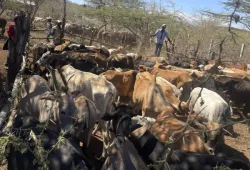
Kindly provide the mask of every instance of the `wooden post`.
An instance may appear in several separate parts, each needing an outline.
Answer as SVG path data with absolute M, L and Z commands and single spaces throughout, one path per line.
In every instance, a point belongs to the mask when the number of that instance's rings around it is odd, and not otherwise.
M 240 54 L 240 58 L 242 58 L 243 57 L 245 44 L 242 44 Z
M 213 39 L 211 39 L 210 42 L 208 55 L 208 59 L 210 57 L 213 44 L 214 40 L 213 42 Z

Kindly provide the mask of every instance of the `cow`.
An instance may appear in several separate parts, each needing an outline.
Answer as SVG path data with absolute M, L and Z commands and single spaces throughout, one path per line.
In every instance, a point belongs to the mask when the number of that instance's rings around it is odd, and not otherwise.
M 83 30 L 82 26 L 75 24 L 66 23 L 64 28 L 66 33 L 74 34 L 78 35 L 82 35 L 83 34 Z
M 5 28 L 7 24 L 7 20 L 3 18 L 0 18 L 0 26 L 1 30 L 0 35 L 3 36 L 4 36 L 5 30 Z
M 156 119 L 155 123 L 151 124 L 153 125 L 148 125 L 148 129 L 160 142 L 164 143 L 173 142 L 174 140 L 174 149 L 179 149 L 192 152 L 195 152 L 207 154 L 214 154 L 215 148 L 217 144 L 217 138 L 211 138 L 210 140 L 210 136 L 212 136 L 214 132 L 210 131 L 214 126 L 218 128 L 218 124 L 213 122 L 208 122 L 209 126 L 204 126 L 202 130 L 203 134 L 197 133 L 197 131 L 195 128 L 188 126 L 183 122 L 179 120 L 174 116 L 170 110 L 165 109 L 165 110 L 160 113 Z M 198 115 L 190 118 L 196 120 L 196 118 L 199 119 Z M 185 133 L 182 133 L 185 128 Z
M 234 160 L 220 154 L 214 155 L 216 156 L 210 155 L 206 155 L 198 153 L 194 153 L 175 149 L 173 151 L 173 155 L 168 157 L 167 161 L 168 165 L 171 170 L 179 169 L 183 169 L 184 166 L 188 170 L 198 170 L 206 168 L 211 170 L 218 166 L 225 166 L 234 169 L 248 169 L 248 166 L 244 163 L 238 160 Z M 160 169 L 164 169 L 164 165 L 167 155 L 171 154 L 170 152 L 170 148 L 162 143 L 158 140 L 148 131 L 146 126 L 137 125 L 135 129 L 131 133 L 129 138 L 136 148 L 139 154 L 147 164 L 154 164 Z M 162 161 L 164 163 L 158 163 Z
M 123 107 L 119 109 L 119 113 L 114 116 L 105 117 L 106 121 L 108 117 L 108 119 L 113 119 L 106 125 L 110 125 L 109 128 L 113 133 L 112 132 L 113 138 L 112 143 L 109 144 L 107 149 L 108 153 L 108 157 L 106 159 L 102 168 L 102 170 L 107 170 L 105 169 L 114 170 L 118 169 L 131 170 L 147 170 L 148 168 L 147 166 L 140 157 L 136 149 L 127 137 L 130 133 L 131 122 L 131 118 L 130 117 L 133 113 L 131 110 L 128 112 L 127 108 L 123 106 Z
M 155 62 L 161 63 L 165 63 L 167 62 L 165 58 L 163 57 L 152 57 L 154 56 L 148 57 L 138 56 L 135 60 L 134 62 L 136 66 L 140 65 L 144 65 L 148 67 L 152 67 L 157 63 Z
M 145 79 L 147 79 L 151 82 L 154 82 L 160 86 L 162 90 L 164 95 L 169 102 L 175 109 L 180 110 L 184 109 L 186 113 L 187 111 L 188 113 L 188 109 L 186 103 L 182 103 L 178 98 L 181 94 L 179 89 L 175 88 L 177 87 L 173 85 L 166 80 L 160 77 L 156 77 L 148 72 L 145 72 L 137 74 L 141 76 Z
M 172 88 L 165 82 L 160 80 L 155 80 L 155 76 L 154 76 L 149 73 L 138 73 L 135 71 L 120 72 L 109 70 L 103 73 L 107 80 L 113 83 L 117 89 L 118 93 L 118 96 L 120 96 L 120 101 L 123 103 L 127 103 L 131 100 L 135 110 L 139 109 L 140 111 L 142 108 L 142 115 L 145 116 L 156 117 L 158 113 L 163 110 L 165 106 L 171 105 L 176 110 L 181 110 L 180 107 L 184 107 L 186 105 L 180 102 L 176 96 Z M 161 85 L 157 84 L 158 81 Z M 163 88 L 165 91 L 164 93 Z M 170 103 L 173 102 L 173 104 Z
M 215 92 L 212 91 L 205 88 L 202 88 L 198 87 L 193 89 L 188 100 L 187 104 L 189 105 L 189 109 L 198 114 L 202 117 L 209 121 L 214 122 L 219 124 L 220 128 L 222 128 L 226 125 L 231 123 L 231 119 L 230 108 L 227 103 L 220 95 Z M 219 130 L 214 130 L 214 132 L 216 132 L 213 137 L 216 138 L 217 136 L 220 138 L 222 143 L 224 141 L 223 136 L 222 129 Z M 229 133 L 231 134 L 235 134 L 231 125 L 230 128 Z
M 14 144 L 10 144 L 9 149 L 11 150 L 7 156 L 8 170 L 36 170 L 40 169 L 59 170 L 76 170 L 74 169 L 84 170 L 91 169 L 92 165 L 88 161 L 82 151 L 79 145 L 79 140 L 73 137 L 64 136 L 64 141 L 60 142 L 60 134 L 55 132 L 48 129 L 41 129 L 39 122 L 35 121 L 30 121 L 28 116 L 21 117 L 18 115 L 15 120 L 14 128 L 19 130 L 13 130 L 13 133 L 18 136 L 20 139 L 25 141 L 25 145 L 21 145 L 23 151 L 26 147 L 26 152 L 19 151 Z M 31 132 L 26 130 L 31 128 L 35 136 L 39 136 L 40 145 L 37 144 L 33 145 L 36 141 L 31 140 L 27 140 L 30 136 Z M 38 149 L 42 149 L 51 152 L 45 152 L 49 154 L 47 155 L 44 154 L 37 157 L 35 153 L 40 152 L 33 146 L 41 147 Z M 49 162 L 42 162 L 47 161 Z
M 119 53 L 122 53 L 124 49 L 122 46 L 120 46 L 116 49 L 108 49 L 110 56 L 115 55 Z
M 250 74 L 245 71 L 238 69 L 232 68 L 228 69 L 230 68 L 222 68 L 218 71 L 220 75 L 221 73 L 222 75 L 231 77 L 243 79 L 250 80 Z
M 107 60 L 107 66 L 106 68 L 108 69 L 113 67 L 115 68 L 130 69 L 134 70 L 134 65 L 133 58 L 129 56 L 127 56 L 123 54 L 118 54 L 110 56 Z
M 167 70 L 160 69 L 162 68 L 160 63 L 156 62 L 151 73 L 157 76 L 161 77 L 165 79 L 174 85 L 178 88 L 182 87 L 186 82 L 191 82 L 192 80 L 192 78 L 187 72 L 176 70 L 177 71 Z
M 250 111 L 250 102 L 249 98 L 250 92 L 250 81 L 241 79 L 240 78 L 236 78 L 225 76 L 220 76 L 216 78 L 215 79 L 215 84 L 218 90 L 219 91 L 225 93 L 226 96 L 228 96 L 226 100 L 231 101 L 233 101 L 240 109 L 244 104 L 243 111 L 243 112 L 246 116 Z
M 168 70 L 164 70 L 164 64 L 161 64 L 157 62 L 153 68 L 154 69 L 150 72 L 153 74 L 157 76 L 161 77 L 165 79 L 176 86 L 176 87 L 180 89 L 182 86 L 182 93 L 180 97 L 178 98 L 183 101 L 187 101 L 191 92 L 192 89 L 196 87 L 204 87 L 214 91 L 216 91 L 216 89 L 213 78 L 210 74 L 203 74 L 200 72 L 196 71 L 192 71 L 185 69 Z
M 104 125 L 105 122 L 100 118 L 104 117 L 104 116 L 112 114 L 112 110 L 114 110 L 113 104 L 115 101 L 117 97 L 117 91 L 114 85 L 110 82 L 105 79 L 105 77 L 96 75 L 92 73 L 87 72 L 83 72 L 72 67 L 72 66 L 68 65 L 64 65 L 64 66 L 60 68 L 60 72 L 57 71 L 59 70 L 55 70 L 55 76 L 61 87 L 66 87 L 70 92 L 74 92 L 82 94 L 92 101 L 96 106 L 97 112 L 97 117 L 101 127 L 105 134 L 106 134 L 107 131 Z M 50 82 L 54 82 L 53 77 L 54 77 L 52 74 L 52 81 L 50 78 Z M 41 65 L 45 64 L 44 62 L 40 62 Z
M 83 71 L 91 72 L 96 73 L 101 73 L 104 69 L 97 67 L 99 66 L 97 62 L 96 63 L 95 54 L 93 53 L 88 53 L 70 52 L 63 52 L 59 54 L 51 54 L 51 52 L 49 51 L 45 53 L 42 56 L 37 62 L 38 65 L 49 65 L 53 68 L 55 68 L 60 67 L 65 65 L 70 64 L 75 68 L 80 70 Z
M 149 169 L 142 159 L 139 155 L 136 149 L 132 143 L 126 138 L 123 141 L 118 139 L 115 139 L 113 144 L 109 147 L 109 153 L 110 153 L 104 164 L 102 168 L 102 170 L 116 170 L 120 169 L 127 170 L 147 170 Z
M 220 124 L 225 124 L 231 121 L 230 111 L 229 107 L 227 103 L 220 95 L 213 91 L 207 89 L 205 88 L 197 87 L 192 90 L 192 91 L 189 98 L 187 103 L 189 107 L 189 109 L 194 111 L 194 113 L 199 113 L 199 115 L 205 118 L 210 121 L 219 123 Z
M 75 107 L 73 103 L 72 99 L 69 98 L 69 95 L 65 94 L 61 94 L 57 97 L 50 89 L 46 81 L 46 80 L 39 76 L 33 75 L 35 76 L 32 76 L 28 79 L 26 81 L 23 85 L 21 89 L 20 112 L 19 114 L 28 115 L 26 114 L 31 115 L 37 120 L 41 123 L 46 123 L 48 120 L 50 125 L 51 124 L 50 119 L 50 115 L 52 116 L 54 121 L 56 122 L 56 126 L 60 125 L 63 130 L 68 130 L 72 127 L 73 123 L 73 120 L 68 118 L 69 116 L 73 116 L 72 113 L 75 112 Z M 64 119 L 61 117 L 65 117 Z
M 41 123 L 48 123 L 48 128 L 57 132 L 59 128 L 63 130 L 74 136 L 79 137 L 80 133 L 85 129 L 87 134 L 82 141 L 88 145 L 90 139 L 91 133 L 97 120 L 97 113 L 95 105 L 89 100 L 85 97 L 81 95 L 71 93 L 71 94 L 62 93 L 58 95 L 54 94 L 50 89 L 45 79 L 39 76 L 35 75 L 28 78 L 21 88 L 20 110 L 19 115 L 29 115 Z M 51 116 L 53 118 L 51 121 Z
M 120 102 L 122 103 L 126 103 L 130 101 L 132 99 L 134 88 L 134 86 L 136 78 L 137 72 L 133 70 L 124 72 L 120 72 L 112 70 L 105 71 L 102 75 L 116 87 L 118 94 L 117 94 L 120 98 Z
M 35 17 L 32 23 L 33 28 L 35 29 L 37 25 L 42 26 L 46 25 L 45 24 L 46 19 L 39 17 Z

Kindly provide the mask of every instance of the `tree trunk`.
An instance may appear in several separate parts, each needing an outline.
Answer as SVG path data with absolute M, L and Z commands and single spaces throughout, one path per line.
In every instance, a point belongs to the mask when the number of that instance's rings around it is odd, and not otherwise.
M 17 15 L 16 26 L 16 35 L 14 39 L 9 42 L 10 47 L 9 49 L 8 64 L 9 68 L 7 74 L 7 87 L 10 91 L 11 89 L 13 84 L 16 76 L 20 69 L 21 69 L 22 57 L 24 55 L 26 44 L 27 44 L 29 40 L 30 30 L 30 21 L 27 17 L 23 15 L 19 15 L 18 17 Z
M 66 2 L 67 4 L 66 0 L 63 0 L 63 13 L 62 26 L 62 30 L 60 38 L 61 38 L 61 43 L 64 36 L 64 31 L 66 19 Z

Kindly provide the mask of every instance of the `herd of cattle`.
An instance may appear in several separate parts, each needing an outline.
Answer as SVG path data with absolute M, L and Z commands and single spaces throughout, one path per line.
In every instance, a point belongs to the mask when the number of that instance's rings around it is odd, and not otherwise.
M 110 31 L 106 30 L 97 28 L 98 27 L 92 27 L 87 25 L 83 25 L 72 23 L 66 23 L 65 26 L 65 32 L 68 33 L 82 36 L 88 38 L 94 39 L 100 42 L 119 45 L 124 46 L 132 45 L 136 43 L 136 36 L 131 33 L 127 31 L 114 31 L 116 30 Z M 36 16 L 33 22 L 33 26 L 42 27 L 44 28 L 45 26 L 46 20 L 42 18 Z
M 190 68 L 186 69 L 168 65 L 166 59 L 154 57 L 143 57 L 133 53 L 126 53 L 121 49 L 107 49 L 103 47 L 88 46 L 66 43 L 49 50 L 45 45 L 35 45 L 33 51 L 35 66 L 31 68 L 36 75 L 30 75 L 21 88 L 20 110 L 15 122 L 15 129 L 33 129 L 34 133 L 42 139 L 42 147 L 46 150 L 51 150 L 48 154 L 49 170 L 73 170 L 98 169 L 93 161 L 86 156 L 89 151 L 89 145 L 98 132 L 103 143 L 101 158 L 97 160 L 102 163 L 101 170 L 144 170 L 152 168 L 178 170 L 191 170 L 212 169 L 219 166 L 224 166 L 234 169 L 249 169 L 248 163 L 238 160 L 234 160 L 223 155 L 222 145 L 224 144 L 224 135 L 238 136 L 233 129 L 231 115 L 237 113 L 232 108 L 237 107 L 244 117 L 249 112 L 250 100 L 250 77 L 246 72 L 235 69 L 222 68 L 214 64 L 200 66 L 199 70 Z M 9 169 L 38 169 L 39 165 L 32 162 L 37 158 L 32 149 L 36 150 L 32 144 L 31 149 L 24 153 L 17 151 L 13 147 L 7 159 Z M 14 131 L 25 140 L 29 139 L 29 134 L 18 130 Z M 63 143 L 58 142 L 62 131 L 65 139 Z M 93 151 L 96 157 L 101 150 Z M 41 130 L 41 124 L 47 128 Z M 53 147 L 59 143 L 59 147 Z

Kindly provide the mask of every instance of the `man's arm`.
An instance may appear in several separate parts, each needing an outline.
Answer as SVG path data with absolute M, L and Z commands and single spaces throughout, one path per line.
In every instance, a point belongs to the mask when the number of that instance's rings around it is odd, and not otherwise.
M 155 35 L 157 34 L 159 30 L 157 30 L 153 35 L 152 33 L 151 37 L 157 36 Z

